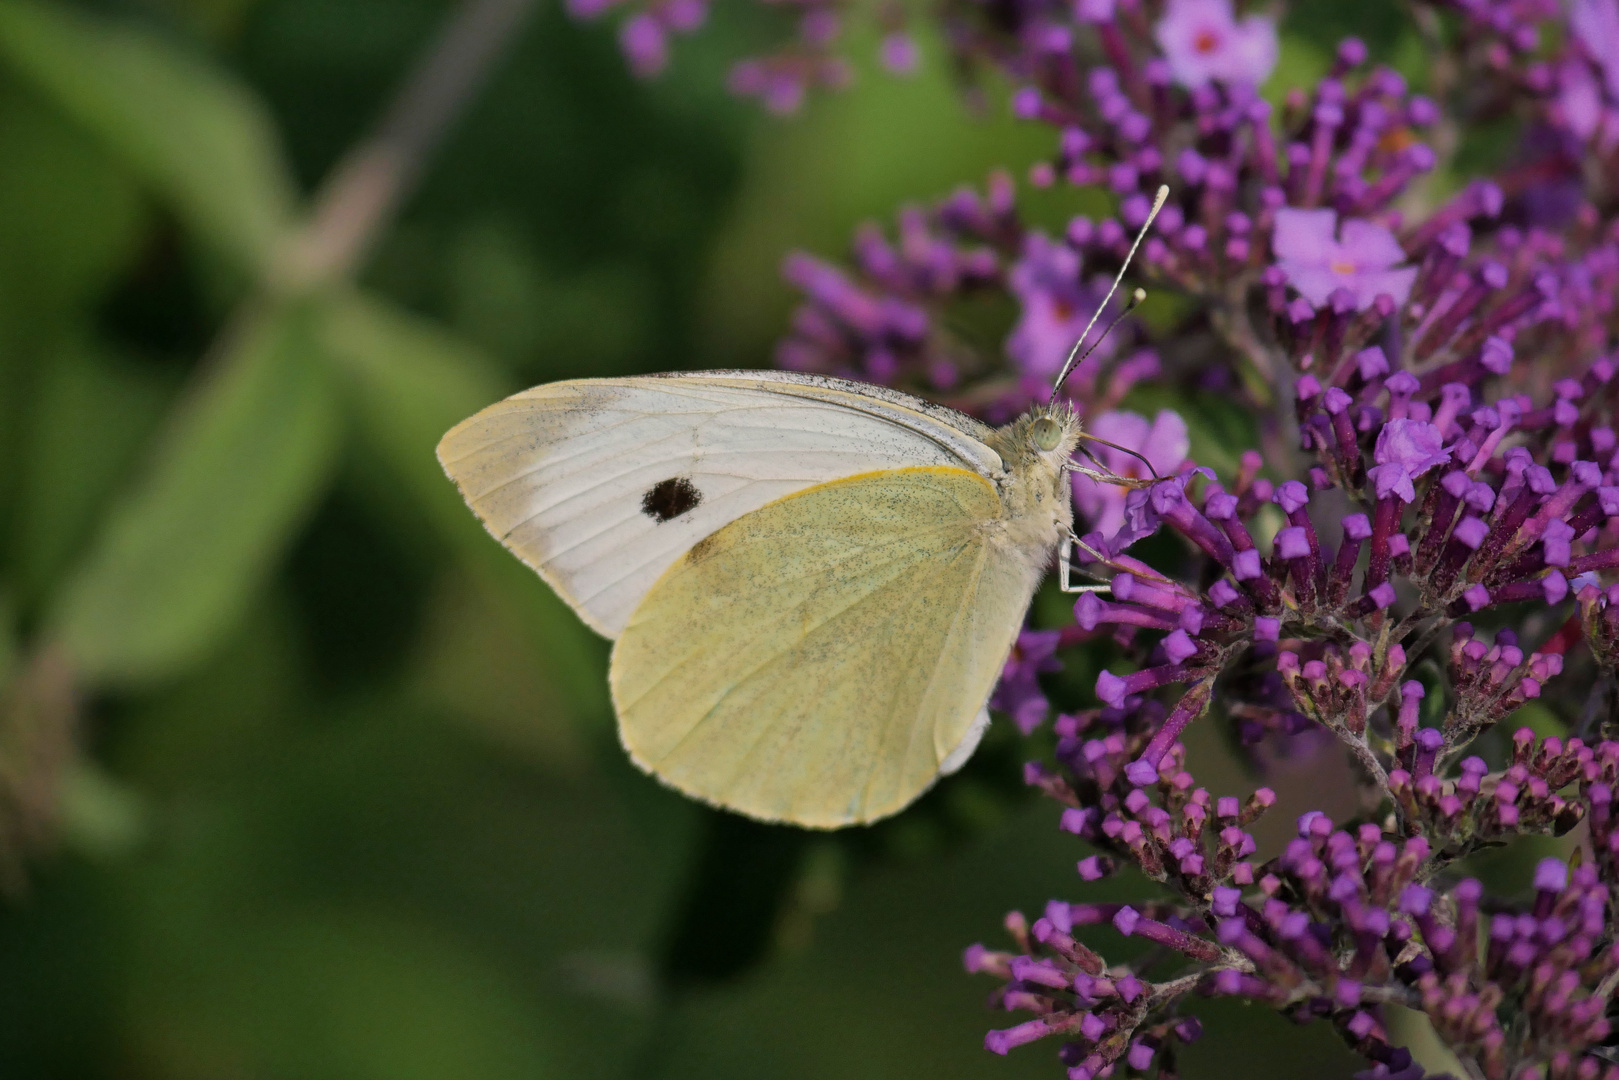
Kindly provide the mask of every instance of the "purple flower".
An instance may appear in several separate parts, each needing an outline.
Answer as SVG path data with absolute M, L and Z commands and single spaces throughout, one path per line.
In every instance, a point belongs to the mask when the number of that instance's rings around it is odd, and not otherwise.
M 1533 884 L 1536 889 L 1558 893 L 1567 887 L 1569 876 L 1568 865 L 1556 858 L 1546 858 L 1539 861 L 1534 875 Z
M 1368 472 L 1379 498 L 1386 498 L 1391 492 L 1407 503 L 1415 500 L 1414 480 L 1433 468 L 1450 461 L 1450 453 L 1443 448 L 1440 430 L 1431 423 L 1407 419 L 1396 419 L 1388 422 L 1379 435 L 1374 450 L 1375 465 Z
M 1089 432 L 1097 437 L 1142 454 L 1160 476 L 1171 476 L 1185 459 L 1190 447 L 1188 429 L 1183 419 L 1173 411 L 1161 410 L 1150 424 L 1145 417 L 1127 410 L 1104 413 L 1088 426 Z M 1076 473 L 1073 478 L 1074 499 L 1076 507 L 1092 529 L 1111 539 L 1126 525 L 1126 502 L 1131 489 L 1117 485 L 1106 484 Z M 1086 443 L 1106 470 L 1124 478 L 1141 478 L 1149 475 L 1145 465 L 1137 458 L 1113 448 Z
M 621 49 L 635 74 L 642 77 L 649 77 L 660 73 L 668 62 L 668 45 L 665 30 L 655 17 L 644 12 L 627 19 L 621 26 L 619 36 Z
M 1047 382 L 1057 374 L 1106 292 L 1087 288 L 1080 283 L 1081 257 L 1070 247 L 1034 230 L 1025 238 L 1022 257 L 1009 271 L 1010 288 L 1022 305 L 1022 313 L 1007 341 L 1006 352 L 1023 372 Z M 1087 372 L 1112 355 L 1113 338 L 1104 339 L 1085 365 L 1073 372 L 1076 383 L 1084 379 Z
M 1407 300 L 1417 275 L 1416 267 L 1397 267 L 1406 257 L 1390 231 L 1366 220 L 1350 219 L 1343 221 L 1340 239 L 1335 239 L 1338 213 L 1329 209 L 1305 210 L 1284 207 L 1276 212 L 1275 236 L 1272 242 L 1279 268 L 1286 274 L 1287 280 L 1305 299 L 1318 308 L 1326 306 L 1334 290 L 1345 288 L 1353 295 L 1356 310 L 1368 309 L 1380 294 L 1388 294 L 1400 305 Z
M 1569 13 L 1569 24 L 1573 40 L 1600 68 L 1610 97 L 1619 99 L 1619 0 L 1573 0 Z
M 1402 1067 L 1392 1069 L 1383 1062 L 1376 1063 L 1373 1068 L 1355 1073 L 1354 1080 L 1450 1080 L 1449 1074 L 1427 1074 L 1422 1066 L 1408 1059 Z
M 1060 631 L 1041 631 L 1025 630 L 1019 636 L 1017 643 L 1008 657 L 1001 679 L 990 702 L 991 706 L 1010 714 L 1024 735 L 1031 734 L 1045 719 L 1049 704 L 1038 683 L 1038 673 L 1060 670 L 1061 665 L 1053 658 L 1061 637 Z
M 881 63 L 885 69 L 895 74 L 908 75 L 915 72 L 919 64 L 919 51 L 914 40 L 910 35 L 900 32 L 887 35 L 881 42 L 879 53 Z
M 1194 89 L 1215 81 L 1255 86 L 1264 82 L 1275 66 L 1279 51 L 1275 22 L 1261 15 L 1249 15 L 1239 23 L 1235 17 L 1231 0 L 1171 0 L 1155 29 L 1155 38 L 1162 49 L 1175 82 Z
M 1116 532 L 1106 540 L 1106 545 L 1114 552 L 1121 552 L 1137 541 L 1155 533 L 1161 525 L 1161 519 L 1153 506 L 1149 489 L 1142 488 L 1128 491 L 1124 498 L 1122 523 Z M 1099 532 L 1090 535 L 1100 537 Z
M 1603 107 L 1601 88 L 1586 64 L 1576 61 L 1561 65 L 1558 72 L 1559 84 L 1557 99 L 1563 120 L 1569 129 L 1582 139 L 1589 139 L 1596 131 L 1602 119 Z

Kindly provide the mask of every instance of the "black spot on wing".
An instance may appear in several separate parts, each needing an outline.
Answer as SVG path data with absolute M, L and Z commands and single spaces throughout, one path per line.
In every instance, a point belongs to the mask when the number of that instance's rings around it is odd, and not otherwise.
M 648 516 L 661 523 L 686 513 L 700 504 L 703 496 L 688 478 L 678 476 L 661 481 L 646 492 L 642 500 L 642 510 Z

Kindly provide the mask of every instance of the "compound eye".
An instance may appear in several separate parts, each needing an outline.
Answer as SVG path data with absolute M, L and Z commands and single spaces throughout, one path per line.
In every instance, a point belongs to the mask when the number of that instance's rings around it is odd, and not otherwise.
M 1030 429 L 1030 439 L 1039 450 L 1048 452 L 1056 449 L 1062 440 L 1063 432 L 1062 426 L 1054 419 L 1048 416 L 1043 416 L 1034 421 Z

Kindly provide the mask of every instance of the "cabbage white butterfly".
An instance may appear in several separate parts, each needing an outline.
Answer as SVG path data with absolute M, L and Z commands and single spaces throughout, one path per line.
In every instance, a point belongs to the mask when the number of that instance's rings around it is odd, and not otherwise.
M 989 720 L 986 704 L 1055 550 L 1067 592 L 1072 522 L 1070 470 L 1090 471 L 1070 460 L 1083 432 L 1066 405 L 1040 406 L 1000 429 L 888 388 L 828 377 L 768 371 L 711 371 L 633 378 L 585 379 L 541 385 L 491 406 L 452 429 L 438 445 L 438 460 L 490 533 L 538 573 L 594 629 L 615 641 L 609 678 L 622 744 L 637 765 L 683 793 L 759 819 L 825 828 L 868 822 L 896 813 L 971 756 Z M 1077 343 L 1055 384 L 1060 387 L 1077 359 Z

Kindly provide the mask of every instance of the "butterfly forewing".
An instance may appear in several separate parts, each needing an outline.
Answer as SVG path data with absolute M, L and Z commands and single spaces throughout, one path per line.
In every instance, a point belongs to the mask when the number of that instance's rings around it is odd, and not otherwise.
M 655 581 L 694 545 L 727 524 L 775 500 L 824 482 L 871 471 L 918 466 L 955 466 L 986 477 L 1000 472 L 1001 460 L 981 440 L 987 430 L 971 419 L 886 389 L 819 377 L 767 372 L 712 372 L 659 377 L 572 381 L 541 386 L 495 404 L 452 430 L 439 445 L 439 459 L 491 533 L 537 571 L 599 632 L 615 638 Z
M 952 754 L 978 735 L 976 721 L 1015 636 L 1035 585 L 1026 566 L 990 539 L 1003 507 L 994 487 L 979 475 L 953 466 L 878 471 L 812 487 L 749 513 L 700 542 L 664 573 L 632 616 L 614 648 L 611 679 L 624 744 L 638 763 L 685 793 L 756 817 L 826 827 L 874 820 L 902 809 L 935 780 Z

